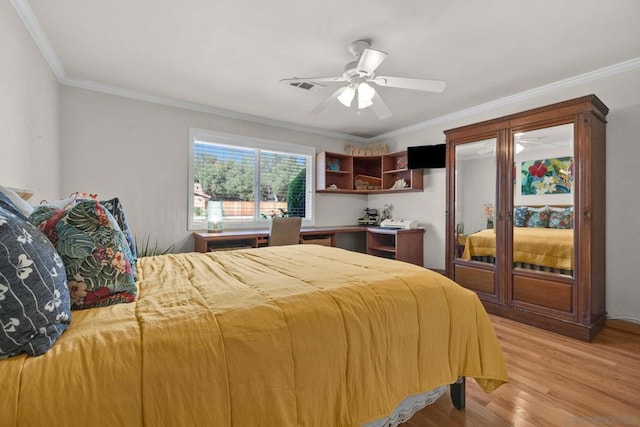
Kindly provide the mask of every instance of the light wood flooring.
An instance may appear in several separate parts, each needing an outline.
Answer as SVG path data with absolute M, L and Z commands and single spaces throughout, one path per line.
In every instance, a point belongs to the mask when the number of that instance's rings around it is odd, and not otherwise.
M 466 409 L 461 411 L 454 409 L 447 393 L 434 404 L 415 414 L 403 427 L 446 426 L 618 426 L 640 426 L 640 335 L 605 327 L 590 344 L 496 316 L 490 315 L 507 361 L 510 382 L 489 394 L 483 392 L 473 379 L 467 379 L 466 398 Z

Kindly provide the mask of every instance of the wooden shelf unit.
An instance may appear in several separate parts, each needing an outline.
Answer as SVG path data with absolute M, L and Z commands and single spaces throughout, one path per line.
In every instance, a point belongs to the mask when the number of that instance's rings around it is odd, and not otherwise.
M 321 152 L 316 155 L 317 185 L 318 190 L 321 188 L 326 189 L 334 185 L 336 186 L 338 191 L 351 191 L 354 189 L 353 160 L 352 156 L 335 153 Z
M 367 253 L 371 255 L 398 260 L 418 265 L 423 267 L 423 235 L 425 230 L 423 228 L 407 229 L 391 229 L 375 227 L 367 228 Z
M 364 194 L 419 191 L 423 190 L 422 170 L 408 170 L 407 165 L 407 151 L 376 156 L 352 156 L 343 154 L 327 152 L 319 152 L 316 157 L 316 192 L 339 193 L 360 193 Z M 398 189 L 392 188 L 398 179 L 404 179 L 408 187 Z M 356 185 L 356 181 L 366 181 L 369 185 Z M 338 188 L 330 188 L 333 184 Z
M 409 170 L 407 167 L 407 154 L 406 150 L 401 152 L 393 153 L 382 157 L 383 166 L 382 181 L 383 181 L 382 186 L 383 190 L 401 191 L 404 189 L 392 189 L 392 187 L 398 179 L 404 179 L 408 186 L 407 189 L 416 190 L 423 190 L 422 170 Z

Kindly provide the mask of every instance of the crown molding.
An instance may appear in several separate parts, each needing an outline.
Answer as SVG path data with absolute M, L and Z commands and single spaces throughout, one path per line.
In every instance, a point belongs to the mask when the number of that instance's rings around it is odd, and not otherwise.
M 371 139 L 377 141 L 395 137 L 431 127 L 447 122 L 475 115 L 481 112 L 509 105 L 545 94 L 591 81 L 622 73 L 640 68 L 640 57 L 636 58 L 575 76 L 515 94 L 449 114 L 444 115 L 425 121 L 376 136 Z
M 421 122 L 371 137 L 361 137 L 341 132 L 333 131 L 291 123 L 190 102 L 145 93 L 120 87 L 68 76 L 65 71 L 27 0 L 10 0 L 14 8 L 60 83 L 69 86 L 157 104 L 225 117 L 295 131 L 363 143 L 371 143 L 411 133 L 455 120 L 472 116 L 485 111 L 509 105 L 562 89 L 640 68 L 640 57 L 625 61 L 505 97 Z
M 148 102 L 173 107 L 225 117 L 295 131 L 329 137 L 349 141 L 366 143 L 371 139 L 339 132 L 295 124 L 291 123 L 214 107 L 150 94 L 115 86 L 69 76 L 62 65 L 27 0 L 10 0 L 14 8 L 31 36 L 45 58 L 49 66 L 59 82 L 64 85 Z
M 61 83 L 65 85 L 93 91 L 157 104 L 172 107 L 234 119 L 295 131 L 329 137 L 344 140 L 358 142 L 369 142 L 370 139 L 339 132 L 301 125 L 233 111 L 167 97 L 158 96 L 142 92 L 111 85 L 104 84 L 99 82 L 71 77 L 66 77 Z
M 42 28 L 27 0 L 10 0 L 13 6 L 24 25 L 43 55 L 49 66 L 59 82 L 63 84 L 66 74 L 64 68 L 58 58 Z

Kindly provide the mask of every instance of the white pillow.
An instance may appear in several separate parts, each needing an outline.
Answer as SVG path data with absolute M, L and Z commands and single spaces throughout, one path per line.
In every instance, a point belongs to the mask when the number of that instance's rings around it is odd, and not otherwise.
M 42 206 L 47 206 L 54 207 L 60 209 L 65 209 L 68 205 L 73 204 L 76 200 L 78 193 L 72 193 L 70 196 L 64 199 L 56 200 L 50 202 L 48 201 L 44 201 L 39 205 Z
M 28 218 L 35 208 L 32 206 L 18 195 L 17 193 L 10 189 L 6 187 L 0 185 L 0 192 L 4 194 L 7 198 L 13 202 L 16 207 Z

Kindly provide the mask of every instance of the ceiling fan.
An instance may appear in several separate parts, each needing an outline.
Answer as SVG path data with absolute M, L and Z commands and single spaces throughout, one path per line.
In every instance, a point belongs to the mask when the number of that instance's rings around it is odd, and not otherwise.
M 370 48 L 370 42 L 363 40 L 358 40 L 350 44 L 349 50 L 357 59 L 347 64 L 342 75 L 334 77 L 315 77 L 283 79 L 281 83 L 305 89 L 310 89 L 322 82 L 347 82 L 348 84 L 339 88 L 312 110 L 312 114 L 318 113 L 337 100 L 348 108 L 352 105 L 353 100 L 357 97 L 358 109 L 365 109 L 370 107 L 379 119 L 386 119 L 393 114 L 370 83 L 380 86 L 434 92 L 442 92 L 446 86 L 446 82 L 437 80 L 431 80 L 401 77 L 377 76 L 375 72 L 379 65 L 384 61 L 388 54 L 384 52 Z

